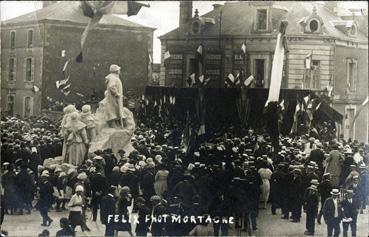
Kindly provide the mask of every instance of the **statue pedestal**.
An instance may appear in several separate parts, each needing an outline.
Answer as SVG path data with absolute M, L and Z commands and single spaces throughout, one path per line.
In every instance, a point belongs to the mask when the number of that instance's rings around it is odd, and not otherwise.
M 98 150 L 112 149 L 113 153 L 113 154 L 117 154 L 120 149 L 122 149 L 128 154 L 134 149 L 131 144 L 130 141 L 132 134 L 129 130 L 125 129 L 109 128 L 103 128 L 99 133 L 96 138 L 90 145 L 89 152 L 94 152 Z

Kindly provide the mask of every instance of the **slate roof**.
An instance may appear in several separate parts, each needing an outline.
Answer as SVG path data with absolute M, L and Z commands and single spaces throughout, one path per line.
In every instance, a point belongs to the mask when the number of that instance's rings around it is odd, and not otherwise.
M 354 38 L 348 36 L 343 32 L 335 27 L 331 22 L 342 21 L 341 17 L 336 16 L 326 8 L 325 8 L 323 3 L 294 1 L 277 1 L 272 6 L 273 8 L 286 9 L 286 14 L 281 18 L 289 20 L 286 35 L 310 35 L 302 33 L 302 28 L 298 22 L 302 19 L 311 15 L 314 5 L 317 9 L 317 13 L 323 20 L 323 31 L 322 36 L 331 36 L 339 39 L 356 40 L 360 42 L 367 42 L 368 38 L 361 32 Z M 261 34 L 264 35 L 270 35 L 274 33 L 256 33 L 251 31 L 253 24 L 253 20 L 255 12 L 255 8 L 251 6 L 249 2 L 229 2 L 201 16 L 203 17 L 211 17 L 215 19 L 215 24 L 207 27 L 201 34 L 205 36 L 219 36 L 219 22 L 220 11 L 222 11 L 222 35 L 234 35 L 249 36 Z M 191 21 L 185 25 L 163 35 L 159 38 L 166 39 L 174 39 L 187 37 L 187 33 L 191 23 Z M 278 29 L 278 19 L 273 19 L 273 29 Z
M 24 15 L 20 16 L 5 21 L 1 21 L 3 26 L 10 25 L 34 22 L 39 21 L 58 21 L 82 24 L 86 25 L 90 18 L 84 16 L 80 7 L 79 6 L 79 1 L 64 1 L 62 2 L 55 3 L 46 7 Z M 99 25 L 108 26 L 118 26 L 130 28 L 138 28 L 150 30 L 156 30 L 150 27 L 135 23 L 117 16 L 113 15 L 104 15 L 102 19 L 100 20 Z

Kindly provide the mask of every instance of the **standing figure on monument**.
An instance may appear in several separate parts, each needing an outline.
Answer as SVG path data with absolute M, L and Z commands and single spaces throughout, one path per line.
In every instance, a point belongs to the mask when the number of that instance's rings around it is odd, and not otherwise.
M 111 65 L 109 70 L 110 74 L 105 77 L 106 89 L 105 103 L 104 107 L 105 113 L 105 118 L 107 122 L 109 127 L 114 128 L 124 128 L 125 118 L 123 114 L 123 88 L 122 83 L 119 77 L 121 68 L 116 64 Z
M 64 142 L 66 146 L 66 153 L 64 158 L 64 162 L 77 166 L 81 165 L 84 159 L 85 155 L 87 151 L 88 137 L 87 139 L 86 125 L 80 121 L 78 112 L 73 112 L 70 116 L 70 120 L 66 124 L 64 128 Z
M 72 113 L 77 111 L 77 110 L 74 105 L 69 105 L 65 107 L 64 106 L 63 113 L 64 113 L 63 118 L 61 124 L 61 128 L 60 133 L 59 133 L 61 137 L 64 137 L 65 131 L 65 126 L 70 119 L 71 112 Z M 62 151 L 62 157 L 65 158 L 66 150 L 66 143 L 64 140 Z
M 91 112 L 91 106 L 89 105 L 84 105 L 83 107 L 82 105 L 82 110 L 80 114 L 81 120 L 85 125 L 86 123 L 86 128 L 87 136 L 89 141 L 93 141 L 96 136 L 96 123 L 94 115 Z

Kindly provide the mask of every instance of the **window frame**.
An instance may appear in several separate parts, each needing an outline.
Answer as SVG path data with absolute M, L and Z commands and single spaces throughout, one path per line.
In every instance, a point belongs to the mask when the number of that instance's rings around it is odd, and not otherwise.
M 8 62 L 8 74 L 7 81 L 10 82 L 16 82 L 16 67 L 17 61 L 15 57 L 9 57 Z M 13 72 L 10 71 L 11 66 L 10 62 L 11 62 L 12 59 L 13 61 Z M 10 80 L 10 76 L 12 72 L 13 76 L 13 80 Z
M 33 48 L 34 36 L 34 30 L 32 29 L 28 29 L 27 34 L 27 47 L 28 49 Z M 29 35 L 30 37 L 29 33 L 32 32 L 31 39 L 30 39 Z
M 13 104 L 13 111 L 14 109 L 15 102 L 16 96 L 16 94 L 14 93 L 8 93 L 6 99 L 7 99 L 6 102 L 6 111 L 8 112 L 10 111 L 9 102 L 10 101 L 9 98 L 12 97 L 13 97 L 13 102 L 12 100 Z M 12 116 L 14 114 L 14 110 L 13 112 Z
M 357 90 L 357 70 L 358 69 L 357 60 L 356 58 L 346 58 L 346 80 L 347 84 L 350 84 L 348 91 L 351 93 L 355 93 Z M 352 82 L 350 79 L 350 65 L 353 64 L 353 71 L 354 69 L 352 76 L 353 74 Z
M 27 83 L 34 82 L 34 58 L 32 57 L 26 57 L 25 60 L 25 66 L 24 70 L 25 68 L 24 75 L 24 81 Z M 28 60 L 30 59 L 31 60 L 30 67 L 30 75 L 31 73 L 30 77 L 31 77 L 30 79 L 32 80 L 27 80 L 28 72 L 27 68 L 28 64 Z
M 11 30 L 10 33 L 10 49 L 13 50 L 16 48 L 16 30 Z M 14 33 L 14 40 L 13 42 L 13 38 L 12 36 Z
M 264 7 L 262 8 L 256 8 L 255 15 L 255 30 L 259 32 L 264 32 L 268 31 L 269 27 L 269 9 Z M 260 29 L 259 26 L 259 14 L 258 14 L 260 10 L 265 10 L 266 12 L 266 16 L 265 23 L 266 21 L 265 28 L 266 29 Z
M 29 107 L 30 105 L 29 112 L 29 116 L 32 116 L 33 114 L 33 97 L 31 96 L 24 96 L 23 99 L 23 117 L 27 116 L 26 115 L 26 101 L 28 97 L 29 99 Z

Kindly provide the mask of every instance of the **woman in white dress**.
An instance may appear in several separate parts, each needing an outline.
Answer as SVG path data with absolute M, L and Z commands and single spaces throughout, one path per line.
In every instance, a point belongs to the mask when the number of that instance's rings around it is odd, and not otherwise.
M 272 171 L 268 168 L 267 167 L 267 162 L 265 161 L 263 161 L 262 168 L 259 169 L 258 172 L 262 179 L 263 183 L 261 186 L 261 192 L 262 190 L 261 199 L 264 203 L 264 209 L 266 209 L 267 203 L 269 198 L 270 190 L 270 183 L 269 181 L 271 177 L 272 173 Z

